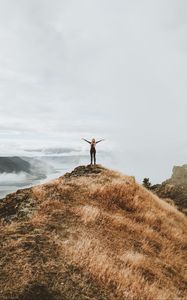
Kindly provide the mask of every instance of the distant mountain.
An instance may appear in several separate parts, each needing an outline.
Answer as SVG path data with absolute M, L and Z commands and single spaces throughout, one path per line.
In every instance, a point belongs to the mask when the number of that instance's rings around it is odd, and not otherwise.
M 0 157 L 0 173 L 16 173 L 25 172 L 29 174 L 31 173 L 31 164 L 27 161 L 19 157 L 15 157 L 17 156 L 13 157 Z

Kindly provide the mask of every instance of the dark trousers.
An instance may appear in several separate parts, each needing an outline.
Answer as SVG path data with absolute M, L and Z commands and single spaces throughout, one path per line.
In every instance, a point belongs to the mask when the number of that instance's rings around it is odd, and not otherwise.
M 92 164 L 93 164 L 93 160 L 94 160 L 94 164 L 96 164 L 96 150 L 95 149 L 91 149 L 90 151 L 91 163 Z

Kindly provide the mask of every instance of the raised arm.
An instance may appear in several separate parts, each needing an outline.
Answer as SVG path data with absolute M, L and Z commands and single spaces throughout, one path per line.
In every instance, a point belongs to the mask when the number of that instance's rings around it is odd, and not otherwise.
M 89 143 L 90 145 L 91 143 L 91 142 L 83 138 L 81 139 Z
M 102 139 L 98 141 L 95 142 L 98 143 L 102 141 L 104 141 L 104 139 Z

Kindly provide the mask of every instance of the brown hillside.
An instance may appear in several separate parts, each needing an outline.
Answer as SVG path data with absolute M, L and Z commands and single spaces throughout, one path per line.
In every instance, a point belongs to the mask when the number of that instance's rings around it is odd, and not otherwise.
M 134 178 L 130 177 L 105 169 L 100 166 L 77 167 L 73 172 L 48 183 L 8 195 L 0 204 L 1 229 L 0 234 L 0 299 L 29 300 L 78 300 L 82 299 L 103 300 L 109 299 L 144 300 L 187 299 L 187 284 L 185 274 L 185 265 L 187 245 L 187 220 L 184 215 L 135 182 Z

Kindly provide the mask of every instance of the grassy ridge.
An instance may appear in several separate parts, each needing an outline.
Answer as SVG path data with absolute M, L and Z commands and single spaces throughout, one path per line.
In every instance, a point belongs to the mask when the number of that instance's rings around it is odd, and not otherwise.
M 134 178 L 97 166 L 95 167 L 80 167 L 60 178 L 43 185 L 38 186 L 11 195 L 0 204 L 1 226 L 0 240 L 1 244 L 0 252 L 1 262 L 0 287 L 0 299 L 96 299 L 131 299 L 135 300 L 142 299 L 183 299 L 187 298 L 186 287 L 185 266 L 187 220 L 184 215 L 136 183 Z M 7 211 L 7 215 L 3 212 Z

